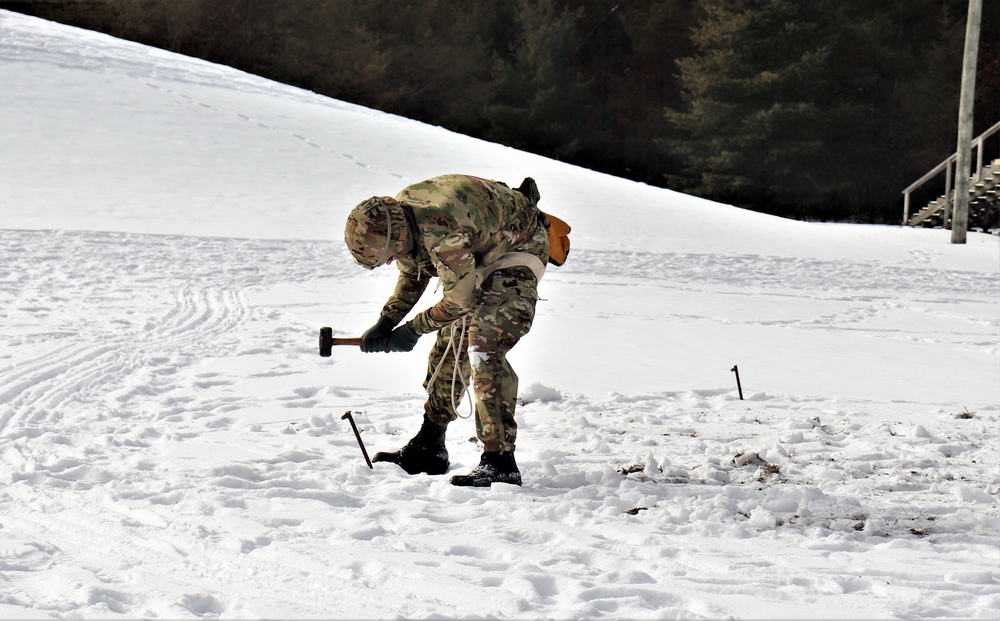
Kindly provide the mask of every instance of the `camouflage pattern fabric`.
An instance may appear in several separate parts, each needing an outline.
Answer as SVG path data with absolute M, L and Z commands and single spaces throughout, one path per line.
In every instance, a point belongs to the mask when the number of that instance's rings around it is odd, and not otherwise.
M 434 275 L 438 277 L 443 292 L 442 299 L 432 307 L 418 314 L 411 323 L 419 335 L 438 330 L 472 311 L 476 293 L 475 272 L 476 267 L 489 265 L 508 252 L 524 251 L 538 256 L 544 265 L 548 260 L 548 242 L 546 237 L 534 234 L 539 228 L 539 210 L 521 194 L 500 183 L 466 175 L 444 175 L 404 188 L 395 198 L 400 204 L 410 207 L 414 218 L 414 248 L 412 257 L 397 257 L 400 273 L 394 293 L 381 312 L 397 323 L 412 309 Z
M 498 270 L 488 277 L 478 292 L 476 305 L 469 318 L 466 346 L 458 348 L 458 356 L 446 352 L 453 331 L 458 331 L 457 322 L 440 330 L 428 360 L 428 369 L 424 384 L 428 394 L 425 410 L 432 422 L 444 425 L 458 418 L 453 405 L 461 405 L 463 397 L 463 387 L 471 378 L 475 401 L 476 432 L 486 451 L 514 451 L 516 442 L 517 425 L 514 417 L 518 387 L 518 376 L 507 360 L 506 355 L 530 329 L 534 318 L 537 295 L 537 281 L 531 270 L 525 266 Z M 460 379 L 453 381 L 457 356 L 460 367 L 458 371 Z M 440 368 L 432 385 L 430 381 L 440 364 Z
M 361 203 L 349 214 L 345 230 L 345 242 L 357 262 L 368 269 L 373 269 L 385 263 L 404 248 L 408 240 L 409 228 L 404 209 L 393 199 L 386 197 L 373 197 Z
M 530 269 L 519 266 L 501 269 L 491 274 L 478 289 L 476 285 L 476 268 L 490 265 L 506 253 L 518 251 L 532 253 L 544 263 L 548 261 L 548 240 L 536 206 L 521 194 L 500 183 L 466 175 L 444 175 L 404 188 L 394 199 L 412 211 L 414 248 L 410 257 L 396 257 L 399 274 L 395 289 L 381 312 L 397 324 L 413 309 L 434 275 L 439 278 L 443 296 L 435 305 L 417 314 L 411 322 L 417 333 L 439 332 L 429 358 L 425 387 L 429 395 L 425 408 L 431 421 L 445 425 L 457 417 L 453 404 L 461 403 L 462 394 L 451 395 L 455 363 L 466 382 L 471 377 L 475 398 L 477 433 L 487 451 L 514 450 L 517 428 L 514 415 L 519 378 L 506 360 L 506 353 L 531 329 L 537 298 L 537 280 Z M 458 347 L 460 361 L 452 354 L 444 355 L 457 319 L 465 317 L 468 330 L 466 347 Z M 429 380 L 444 357 L 443 367 L 432 385 Z M 461 381 L 453 387 L 461 392 Z

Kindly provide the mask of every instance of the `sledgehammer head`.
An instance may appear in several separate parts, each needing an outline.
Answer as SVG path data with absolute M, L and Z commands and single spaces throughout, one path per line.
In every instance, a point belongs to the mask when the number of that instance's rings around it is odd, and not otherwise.
M 319 342 L 319 355 L 322 357 L 330 357 L 332 352 L 333 339 L 332 334 L 332 327 L 323 327 L 320 329 Z
M 359 337 L 353 338 L 332 338 L 332 327 L 323 327 L 320 329 L 319 342 L 319 354 L 323 357 L 330 357 L 331 355 L 333 346 L 355 346 L 360 347 L 363 339 Z

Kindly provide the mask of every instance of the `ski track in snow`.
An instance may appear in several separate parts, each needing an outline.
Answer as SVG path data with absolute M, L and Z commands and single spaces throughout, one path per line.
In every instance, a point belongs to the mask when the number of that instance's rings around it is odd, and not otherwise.
M 0 317 L 15 329 L 0 337 L 0 527 L 16 543 L 0 545 L 0 605 L 47 615 L 204 617 L 374 617 L 431 615 L 587 618 L 719 617 L 750 609 L 761 592 L 792 610 L 821 610 L 828 598 L 851 616 L 986 618 L 1000 606 L 995 431 L 1000 415 L 996 406 L 969 413 L 941 410 L 921 426 L 869 403 L 819 400 L 751 391 L 743 403 L 726 390 L 607 396 L 561 395 L 539 386 L 522 388 L 523 488 L 455 489 L 442 478 L 408 477 L 391 468 L 367 469 L 335 406 L 346 393 L 308 379 L 315 362 L 313 325 L 296 324 L 295 304 L 254 306 L 248 300 L 267 288 L 337 279 L 352 266 L 337 244 L 105 233 L 2 230 L 0 240 L 10 261 L 0 269 Z M 755 288 L 794 292 L 797 281 L 818 273 L 842 294 L 862 266 L 842 263 L 814 271 L 795 260 L 677 256 L 637 258 L 633 266 L 673 264 L 677 272 L 636 276 L 678 287 L 753 276 Z M 391 446 L 410 436 L 420 398 L 378 399 L 379 417 L 355 413 L 369 445 Z M 613 277 L 619 263 L 583 251 L 555 280 Z M 293 394 L 258 396 L 252 383 L 299 374 L 303 377 Z M 453 460 L 473 464 L 479 449 L 452 436 Z M 979 284 L 931 276 L 942 296 Z M 184 456 L 214 445 L 218 463 Z M 771 554 L 759 552 L 759 538 L 783 543 Z M 888 277 L 885 286 L 906 289 L 915 279 Z M 321 584 L 351 583 L 331 597 Z M 450 524 L 463 519 L 462 536 L 448 535 Z M 434 569 L 425 579 L 412 567 Z

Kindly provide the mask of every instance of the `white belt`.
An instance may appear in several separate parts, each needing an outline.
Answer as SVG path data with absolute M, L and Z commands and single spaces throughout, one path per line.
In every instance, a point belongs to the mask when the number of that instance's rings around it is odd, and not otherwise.
M 546 268 L 545 264 L 535 255 L 527 252 L 519 251 L 506 253 L 490 265 L 480 267 L 476 269 L 476 287 L 479 288 L 486 279 L 495 271 L 512 267 L 527 267 L 534 273 L 536 280 L 540 282 Z

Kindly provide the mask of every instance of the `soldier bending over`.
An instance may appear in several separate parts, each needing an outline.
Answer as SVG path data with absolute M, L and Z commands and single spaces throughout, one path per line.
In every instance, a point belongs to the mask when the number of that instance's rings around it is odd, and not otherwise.
M 549 257 L 545 216 L 537 209 L 538 189 L 529 177 L 513 191 L 506 184 L 466 175 L 443 175 L 405 188 L 395 198 L 373 197 L 359 204 L 348 217 L 344 238 L 354 258 L 368 270 L 396 261 L 399 272 L 397 283 L 377 322 L 363 334 L 361 349 L 366 352 L 411 351 L 421 335 L 437 331 L 424 384 L 428 394 L 421 429 L 400 451 L 376 453 L 374 460 L 396 463 L 408 473 L 442 474 L 450 467 L 444 438 L 447 425 L 458 417 L 456 410 L 471 376 L 475 399 L 476 431 L 484 449 L 479 465 L 468 474 L 451 477 L 453 485 L 485 487 L 497 482 L 521 485 L 521 476 L 514 458 L 517 427 L 514 416 L 519 378 L 506 360 L 507 352 L 529 331 L 534 317 L 538 283 Z M 435 275 L 443 288 L 442 299 L 401 326 L 396 327 L 411 310 Z

